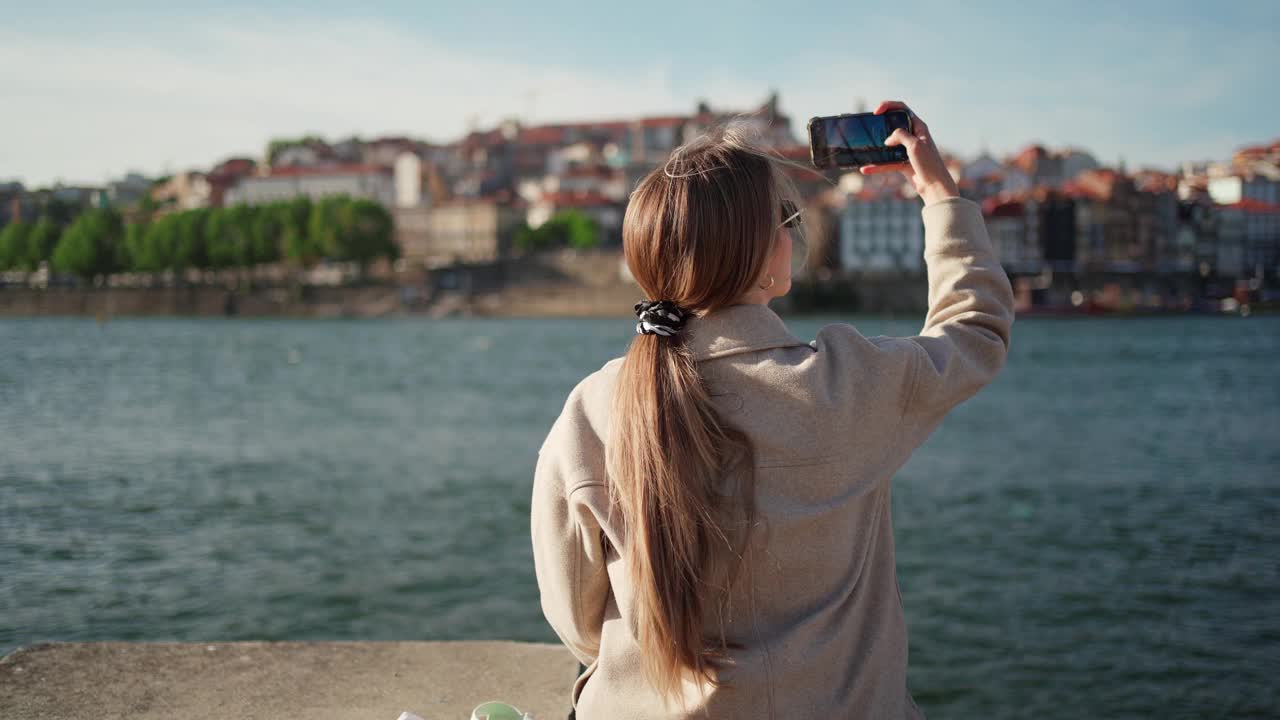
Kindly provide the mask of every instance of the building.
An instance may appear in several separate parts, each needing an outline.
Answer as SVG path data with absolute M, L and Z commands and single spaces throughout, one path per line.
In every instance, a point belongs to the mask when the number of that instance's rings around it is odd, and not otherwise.
M 27 189 L 21 182 L 0 182 L 0 226 L 13 222 L 33 222 L 42 217 L 47 217 L 63 227 L 85 210 L 106 207 L 106 194 L 101 188 L 57 185 L 51 188 Z
M 625 187 L 633 187 L 636 181 L 668 158 L 673 149 L 704 131 L 732 120 L 741 122 L 764 144 L 771 147 L 785 147 L 797 144 L 791 130 L 790 119 L 779 111 L 776 92 L 759 108 L 747 113 L 714 111 L 705 103 L 700 103 L 694 114 L 525 126 L 515 119 L 509 119 L 488 130 L 473 130 L 454 145 L 433 149 L 441 154 L 433 158 L 452 195 L 460 197 L 485 197 L 505 188 L 513 192 L 526 181 L 557 173 L 563 165 L 566 149 L 576 146 L 589 146 L 594 153 L 604 156 L 608 165 L 623 169 Z
M 1040 240 L 1040 223 L 1039 204 L 1033 195 L 1027 195 L 1006 199 L 993 198 L 984 203 L 983 210 L 990 238 L 998 258 L 1005 269 L 1011 274 L 1037 274 L 1042 270 L 1043 252 Z
M 372 200 L 391 208 L 396 202 L 395 180 L 393 170 L 389 167 L 361 165 L 340 165 L 312 167 L 273 167 L 268 175 L 245 176 L 225 194 L 224 203 L 258 205 L 305 196 L 313 199 L 341 195 Z
M 31 199 L 22 183 L 15 181 L 0 182 L 0 227 L 16 221 L 20 222 L 28 220 L 34 215 Z
M 121 179 L 108 182 L 105 190 L 106 200 L 111 206 L 120 208 L 132 206 L 149 194 L 154 181 L 138 173 L 130 173 Z
M 625 181 L 625 175 L 622 170 L 602 164 L 570 166 L 557 173 L 545 177 L 541 188 L 544 193 L 576 195 L 594 194 L 615 202 L 624 201 L 628 195 L 628 188 Z
M 1134 211 L 1137 217 L 1137 228 L 1140 245 L 1146 249 L 1147 255 L 1145 262 L 1147 268 L 1158 273 L 1190 273 L 1195 265 L 1187 261 L 1185 254 L 1188 249 L 1179 245 L 1179 200 L 1177 194 L 1178 181 L 1175 177 L 1149 171 L 1135 175 L 1134 180 L 1136 190 Z
M 1057 188 L 1077 177 L 1082 173 L 1100 168 L 1098 162 L 1088 153 L 1081 150 L 1070 148 L 1060 151 L 1051 151 L 1040 145 L 1030 145 L 1018 153 L 1007 162 L 1007 166 L 1016 168 L 1028 177 L 1032 187 L 1042 187 Z
M 1214 202 L 1225 206 L 1244 201 L 1251 201 L 1271 205 L 1280 204 L 1280 180 L 1257 174 L 1235 174 L 1226 176 L 1207 178 L 1207 192 Z
M 1193 272 L 1203 279 L 1217 274 L 1217 236 L 1219 216 L 1211 202 L 1200 200 L 1185 200 L 1178 203 L 1178 226 L 1174 257 L 1166 259 L 1177 268 Z
M 1034 185 L 1032 176 L 1014 164 L 1001 164 L 985 151 L 971 162 L 961 165 L 956 180 L 962 196 L 981 204 L 993 197 L 1018 195 L 1031 191 Z
M 175 174 L 165 180 L 154 185 L 150 191 L 152 200 L 163 210 L 181 211 L 209 207 L 212 200 L 212 186 L 206 174 L 194 171 L 187 171 Z
M 652 167 L 664 162 L 673 150 L 686 140 L 686 126 L 689 121 L 688 116 L 656 116 L 643 118 L 631 129 L 624 148 L 627 161 L 634 165 Z
M 51 200 L 63 203 L 76 209 L 77 213 L 84 210 L 107 207 L 108 203 L 106 194 L 103 188 L 91 186 L 69 186 L 58 184 L 46 192 Z
M 1248 266 L 1245 255 L 1245 224 L 1246 216 L 1242 209 L 1224 209 L 1220 207 L 1216 209 L 1217 221 L 1217 234 L 1213 257 L 1213 265 L 1218 277 L 1225 280 L 1232 280 L 1241 278 L 1246 274 Z
M 1231 204 L 1218 206 L 1219 221 L 1218 232 L 1219 250 L 1217 256 L 1219 274 L 1229 277 L 1250 277 L 1262 281 L 1273 281 L 1280 276 L 1280 205 L 1267 203 L 1251 199 L 1246 199 Z
M 335 151 L 334 147 L 319 137 L 308 136 L 294 140 L 274 140 L 269 144 L 265 159 L 266 164 L 272 167 L 312 167 L 324 164 L 339 164 L 344 161 Z M 348 156 L 346 161 L 350 163 L 356 159 L 349 156 L 353 151 L 359 152 L 350 141 L 343 149 Z
M 842 269 L 852 272 L 895 272 L 913 274 L 923 273 L 924 228 L 919 197 L 899 193 L 865 190 L 847 197 L 844 206 L 839 212 L 840 265 Z
M 744 125 L 757 141 L 766 147 L 776 148 L 796 145 L 797 141 L 792 129 L 790 117 L 781 112 L 778 92 L 772 92 L 761 106 L 748 112 L 728 111 L 713 111 L 706 102 L 700 102 L 695 113 L 684 125 L 684 143 L 707 131 L 731 121 Z
M 421 159 L 425 159 L 432 147 L 426 143 L 401 136 L 391 136 L 378 138 L 363 142 L 360 148 L 360 160 L 363 164 L 387 166 L 393 165 L 406 153 L 411 154 Z
M 1062 182 L 1070 181 L 1084 172 L 1097 169 L 1102 165 L 1088 152 L 1073 148 L 1068 148 L 1056 153 L 1059 163 L 1058 168 Z
M 1177 196 L 1172 189 L 1141 190 L 1132 178 L 1110 169 L 1098 169 L 1084 172 L 1063 185 L 1063 192 L 1075 200 L 1077 237 L 1076 261 L 1078 270 L 1118 273 L 1150 272 L 1160 270 L 1162 253 L 1167 253 L 1176 241 L 1178 220 Z
M 226 197 L 229 190 L 234 187 L 244 178 L 256 173 L 257 164 L 253 159 L 241 157 L 227 159 L 213 167 L 206 175 L 206 179 L 209 184 L 209 207 L 222 207 L 228 203 Z
M 439 267 L 459 263 L 476 263 L 493 262 L 509 254 L 515 233 L 525 220 L 523 208 L 489 199 L 485 200 L 463 199 L 444 202 L 430 207 L 397 208 L 392 211 L 395 222 L 395 238 L 403 259 L 408 263 L 428 267 Z
M 416 154 L 409 152 L 402 152 L 392 163 L 394 177 L 393 184 L 395 191 L 395 208 L 410 208 L 428 205 L 428 195 L 423 192 L 423 172 L 422 161 Z
M 1039 194 L 1037 198 L 1039 242 L 1041 248 L 1043 265 L 1053 272 L 1075 272 L 1077 268 L 1077 216 L 1075 199 L 1060 192 L 1051 190 Z

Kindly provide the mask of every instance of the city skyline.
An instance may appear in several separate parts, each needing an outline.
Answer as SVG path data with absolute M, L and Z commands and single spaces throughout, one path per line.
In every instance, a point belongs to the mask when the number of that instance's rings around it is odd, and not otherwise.
M 0 115 L 0 179 L 17 179 L 28 185 L 99 183 L 135 170 L 149 175 L 206 167 L 229 155 L 260 155 L 268 139 L 315 133 L 328 137 L 406 135 L 441 143 L 458 139 L 472 126 L 490 127 L 513 115 L 530 124 L 690 113 L 700 99 L 719 109 L 750 110 L 776 89 L 799 141 L 808 116 L 851 111 L 860 98 L 870 108 L 881 98 L 905 98 L 929 121 L 944 149 L 970 158 L 984 149 L 1003 157 L 1031 143 L 1087 149 L 1105 164 L 1172 169 L 1184 161 L 1224 159 L 1240 146 L 1271 141 L 1280 100 L 1258 89 L 1266 86 L 1265 70 L 1279 55 L 1269 30 L 1280 18 L 1277 5 L 1254 3 L 1210 12 L 1191 4 L 1027 10 L 1001 3 L 964 11 L 924 2 L 909 15 L 867 10 L 767 8 L 733 14 L 700 8 L 649 7 L 624 17 L 601 6 L 576 11 L 554 4 L 501 10 L 454 7 L 422 9 L 392 3 L 358 17 L 329 2 L 310 7 L 306 16 L 234 3 L 173 8 L 146 1 L 110 11 L 76 2 L 53 9 L 23 6 L 5 10 L 12 23 L 0 32 L 0 85 L 21 112 Z M 1130 15 L 1141 10 L 1142 28 L 1129 29 Z

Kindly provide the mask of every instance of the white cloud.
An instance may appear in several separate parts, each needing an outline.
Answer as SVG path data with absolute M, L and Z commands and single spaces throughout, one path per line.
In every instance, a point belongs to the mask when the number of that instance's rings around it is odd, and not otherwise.
M 616 73 L 597 68 L 588 56 L 573 66 L 463 52 L 384 20 L 296 22 L 261 16 L 189 23 L 180 33 L 102 31 L 76 38 L 0 27 L 0 178 L 18 177 L 33 185 L 65 180 L 98 183 L 132 169 L 155 173 L 208 165 L 231 154 L 259 154 L 269 138 L 314 132 L 332 137 L 402 133 L 443 141 L 459 137 L 471 122 L 488 127 L 507 115 L 523 115 L 535 122 L 689 112 L 700 97 L 719 107 L 752 108 L 776 87 L 799 136 L 809 116 L 850 111 L 859 98 L 870 106 L 887 97 L 907 100 L 927 118 L 943 146 L 954 151 L 1008 153 L 1031 141 L 1085 146 L 1109 162 L 1122 155 L 1133 165 L 1226 155 L 1236 144 L 1267 139 L 1249 136 L 1249 126 L 1188 125 L 1187 117 L 1213 118 L 1226 97 L 1251 99 L 1239 91 L 1256 75 L 1257 41 L 1247 42 L 1252 51 L 1172 66 L 1163 52 L 1111 71 L 1084 57 L 1044 76 L 1050 58 L 1025 57 L 993 62 L 991 55 L 946 45 L 936 56 L 884 56 L 873 62 L 851 50 L 779 48 L 766 73 L 737 72 L 730 57 L 719 67 L 680 65 L 678 55 L 637 66 L 634 73 Z M 1162 43 L 1182 53 L 1191 41 L 1174 34 Z
M 33 183 L 66 180 L 99 181 L 134 167 L 150 172 L 208 165 L 227 153 L 259 153 L 269 137 L 311 131 L 333 136 L 398 132 L 446 140 L 465 132 L 469 118 L 483 125 L 532 109 L 535 120 L 687 111 L 690 101 L 671 92 L 670 67 L 659 65 L 623 78 L 593 71 L 590 66 L 564 68 L 466 56 L 411 36 L 383 23 L 298 24 L 210 25 L 193 30 L 194 42 L 185 47 L 132 45 L 120 36 L 77 42 L 0 30 L 0 81 L 13 111 L 0 112 L 0 176 L 18 175 Z

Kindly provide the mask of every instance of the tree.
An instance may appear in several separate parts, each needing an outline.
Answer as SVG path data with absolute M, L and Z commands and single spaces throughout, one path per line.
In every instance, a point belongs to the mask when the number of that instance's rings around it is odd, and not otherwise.
M 597 223 L 587 215 L 577 210 L 569 210 L 559 213 L 551 219 L 551 223 L 558 221 L 563 224 L 568 246 L 578 250 L 594 248 L 599 244 L 600 233 Z
M 514 243 L 517 248 L 531 251 L 561 247 L 571 247 L 577 249 L 587 249 L 595 247 L 599 244 L 599 230 L 595 221 L 585 214 L 576 210 L 566 210 L 557 213 L 537 228 L 522 226 L 515 235 Z
M 30 270 L 37 270 L 42 263 L 50 261 L 57 245 L 60 233 L 59 228 L 53 219 L 43 215 L 31 229 L 27 242 L 26 268 Z
M 231 208 L 222 208 L 211 211 L 205 229 L 209 263 L 210 267 L 217 268 L 245 267 L 253 264 L 252 239 L 254 208 L 242 205 Z
M 20 221 L 8 223 L 0 232 L 0 271 L 24 268 L 28 250 L 27 243 L 31 230 L 31 226 Z
M 309 226 L 309 236 L 318 246 L 323 255 L 338 260 L 353 261 L 359 264 L 362 271 L 377 257 L 395 258 L 398 254 L 393 237 L 391 216 L 384 207 L 373 201 L 342 196 L 335 196 L 322 199 L 313 205 Z
M 41 217 L 35 224 L 13 223 L 5 227 L 0 234 L 0 269 L 17 269 L 32 271 L 38 270 L 41 264 L 50 260 L 59 240 L 59 230 L 54 221 L 47 217 Z
M 261 264 L 277 262 L 281 259 L 283 240 L 285 234 L 287 210 L 275 204 L 256 208 L 251 227 L 251 253 L 254 263 Z
M 210 267 L 207 244 L 206 227 L 210 213 L 209 209 L 196 209 L 183 212 L 177 215 L 175 242 L 171 262 L 175 270 L 187 268 L 206 269 Z
M 145 236 L 148 225 L 144 223 L 128 223 L 124 230 L 123 243 L 129 259 L 129 270 L 139 272 L 151 271 L 147 261 L 147 249 L 145 243 Z
M 313 211 L 313 204 L 310 199 L 304 196 L 280 203 L 276 208 L 282 223 L 282 234 L 284 254 L 287 259 L 302 266 L 310 266 L 323 256 L 323 251 L 316 239 L 312 237 L 310 230 Z
M 152 195 L 150 190 L 139 199 L 136 205 L 137 217 L 144 223 L 150 222 L 154 217 L 159 205 Z M 163 181 L 156 181 L 152 183 L 151 188 L 153 189 Z
M 72 272 L 87 280 L 122 270 L 126 265 L 127 256 L 123 241 L 123 224 L 119 213 L 111 209 L 93 209 L 82 213 L 61 235 L 52 258 L 54 266 L 60 270 Z
M 354 261 L 360 264 L 362 271 L 376 258 L 383 257 L 394 260 L 399 254 L 393 238 L 393 221 L 390 214 L 382 205 L 367 199 L 349 200 L 341 210 L 340 219 L 342 226 L 342 244 L 337 255 L 341 259 Z
M 182 269 L 176 263 L 176 253 L 178 241 L 178 229 L 181 222 L 180 214 L 169 214 L 161 217 L 146 225 L 140 239 L 130 246 L 135 270 L 147 272 L 158 272 L 170 269 Z
M 527 222 L 521 224 L 519 228 L 515 231 L 513 239 L 513 244 L 516 249 L 527 251 L 532 251 L 540 249 L 539 243 L 542 239 L 541 235 L 537 234 L 536 230 L 528 225 Z
M 333 196 L 320 199 L 312 204 L 307 230 L 307 235 L 318 257 L 326 257 L 337 258 L 342 241 L 340 238 L 341 230 L 340 208 L 348 199 L 344 196 Z

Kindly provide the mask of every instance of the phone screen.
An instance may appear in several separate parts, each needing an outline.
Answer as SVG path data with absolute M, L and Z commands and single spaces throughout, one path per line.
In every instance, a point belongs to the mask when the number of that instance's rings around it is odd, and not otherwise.
M 857 167 L 869 164 L 901 163 L 907 160 L 905 149 L 900 147 L 885 147 L 884 142 L 896 128 L 910 129 L 909 117 L 906 112 L 892 111 L 878 115 L 869 113 L 814 118 L 810 124 L 812 158 L 816 167 Z

